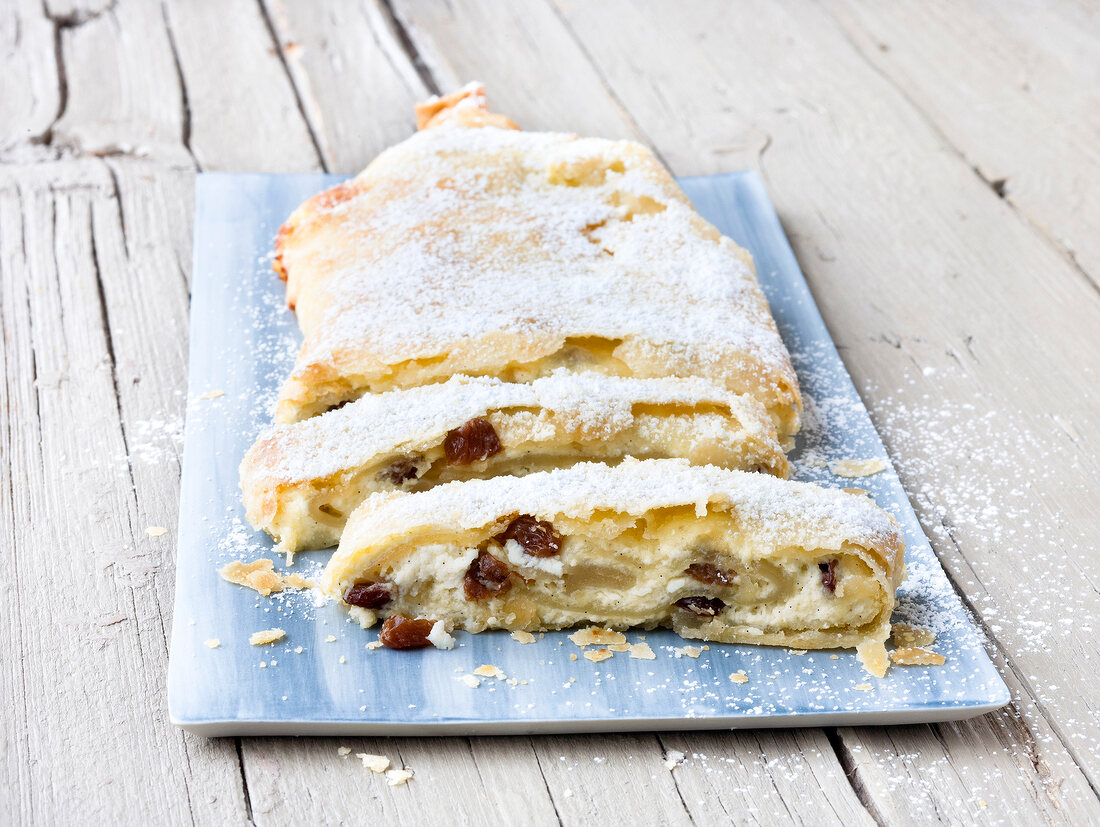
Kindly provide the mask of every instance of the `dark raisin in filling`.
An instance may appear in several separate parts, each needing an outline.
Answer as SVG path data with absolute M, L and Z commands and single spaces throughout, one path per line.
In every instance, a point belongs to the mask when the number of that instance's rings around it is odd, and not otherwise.
M 491 423 L 481 417 L 471 419 L 459 427 L 448 432 L 444 442 L 445 455 L 449 463 L 455 465 L 467 465 L 487 459 L 502 450 L 499 438 Z
M 468 600 L 479 600 L 505 593 L 511 587 L 511 571 L 506 564 L 485 550 L 481 550 L 476 558 L 471 564 L 464 577 L 464 593 Z
M 417 478 L 418 474 L 418 467 L 417 463 L 419 459 L 405 457 L 397 459 L 381 472 L 382 479 L 396 486 L 399 486 L 406 481 Z
M 818 566 L 821 572 L 821 580 L 824 587 L 831 593 L 835 593 L 836 585 L 836 579 L 835 568 L 838 561 L 834 559 L 824 563 L 819 563 Z
M 727 605 L 722 601 L 716 598 L 710 598 L 703 596 L 689 596 L 676 601 L 674 605 L 700 617 L 713 617 Z
M 503 546 L 508 540 L 515 540 L 527 554 L 541 558 L 554 556 L 561 551 L 562 539 L 550 522 L 540 521 L 529 515 L 520 515 L 514 519 L 502 533 L 493 538 Z
M 379 640 L 385 646 L 392 649 L 405 649 L 420 648 L 430 645 L 428 637 L 435 622 L 429 619 L 413 619 L 401 614 L 396 614 L 387 618 L 383 623 L 380 634 Z
M 392 592 L 389 584 L 377 582 L 355 584 L 347 592 L 344 599 L 346 603 L 368 609 L 378 609 L 389 603 L 392 599 Z
M 713 585 L 734 586 L 734 572 L 722 569 L 711 563 L 693 563 L 686 568 L 685 573 L 702 583 Z

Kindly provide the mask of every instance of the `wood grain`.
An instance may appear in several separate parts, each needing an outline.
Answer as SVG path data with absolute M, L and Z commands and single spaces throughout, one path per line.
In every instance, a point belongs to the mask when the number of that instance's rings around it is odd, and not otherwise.
M 911 102 L 990 186 L 995 188 L 1100 288 L 1100 241 L 1095 230 L 1100 223 L 1100 194 L 1095 185 L 1100 175 L 1100 16 L 1073 1 L 1040 4 L 975 2 L 885 4 L 842 0 L 827 4 L 866 60 L 903 90 Z
M 337 0 L 307 4 L 277 0 L 265 0 L 265 7 L 328 170 L 352 174 L 360 171 L 382 150 L 408 136 L 415 128 L 414 104 L 431 94 L 400 47 L 381 10 L 372 3 L 351 4 Z
M 116 356 L 145 360 L 149 392 L 163 380 L 170 394 L 182 377 L 180 347 L 170 326 L 156 333 L 156 317 L 146 316 L 140 352 L 117 351 L 105 325 L 112 312 L 133 324 L 146 307 L 114 289 L 136 272 L 128 256 L 111 176 L 101 161 L 82 161 L 28 168 L 4 168 L 0 177 L 0 278 L 4 333 L 15 345 L 5 348 L 5 404 L 1 409 L 9 502 L 0 513 L 5 546 L 16 553 L 4 574 L 4 589 L 17 616 L 12 626 L 23 658 L 4 658 L 4 708 L 13 712 L 17 727 L 4 726 L 5 765 L 20 768 L 22 799 L 4 811 L 22 813 L 27 823 L 58 823 L 78 811 L 88 823 L 229 818 L 239 809 L 242 791 L 232 746 L 184 736 L 167 722 L 162 696 L 167 657 L 166 621 L 171 609 L 172 535 L 148 537 L 146 525 L 173 525 L 177 466 L 160 464 L 145 471 L 132 461 L 121 421 L 125 412 Z M 149 222 L 136 210 L 128 220 L 141 231 Z M 148 268 L 146 278 L 157 279 L 160 273 Z M 158 337 L 170 350 L 156 348 Z
M 1097 19 L 1084 5 L 968 2 L 959 5 L 742 3 L 599 2 L 368 2 L 61 0 L 17 0 L 0 9 L 0 248 L 0 534 L 12 560 L 0 570 L 3 624 L 15 657 L 0 658 L 0 809 L 18 823 L 129 823 L 476 822 L 504 816 L 518 823 L 1087 823 L 1099 819 L 1100 738 L 1090 683 L 1097 639 L 1059 621 L 1100 615 L 1091 541 L 1100 527 L 1096 373 L 1100 359 L 1095 226 Z M 525 126 L 648 140 L 679 175 L 752 167 L 764 174 L 825 317 L 898 465 L 939 555 L 988 634 L 1016 701 L 1004 712 L 960 724 L 904 728 L 532 738 L 202 740 L 168 725 L 164 697 L 179 463 L 175 434 L 184 416 L 193 169 L 352 172 L 411 129 L 414 99 L 476 78 L 488 83 L 491 102 Z M 393 788 L 336 749 L 345 743 L 355 752 L 383 752 L 417 772 L 409 785 Z M 670 750 L 688 755 L 672 772 L 664 764 Z M 990 185 L 1005 177 L 1004 199 Z

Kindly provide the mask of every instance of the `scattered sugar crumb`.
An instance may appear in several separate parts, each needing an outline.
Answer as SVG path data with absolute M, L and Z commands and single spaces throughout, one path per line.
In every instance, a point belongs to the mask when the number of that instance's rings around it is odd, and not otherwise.
M 336 642 L 337 638 L 333 635 L 329 634 L 325 639 L 325 642 L 329 643 L 333 642 Z
M 214 649 L 218 648 L 220 645 L 220 639 L 216 638 L 212 638 L 204 641 L 204 644 L 207 648 Z
M 286 636 L 286 632 L 280 628 L 273 628 L 271 629 L 258 631 L 252 634 L 249 639 L 249 643 L 254 646 L 260 646 L 276 642 L 282 639 Z
M 338 662 L 341 664 L 346 664 L 346 657 L 342 655 L 339 658 Z
M 672 771 L 684 762 L 687 756 L 682 752 L 678 751 L 669 751 L 665 757 L 664 766 L 670 771 Z
M 578 661 L 578 656 L 574 653 L 570 653 L 569 657 L 571 661 Z
M 635 659 L 654 660 L 656 656 L 649 644 L 645 642 L 640 642 L 629 646 L 630 657 Z
M 366 646 L 367 649 L 372 650 L 382 648 L 383 645 L 381 641 L 376 640 L 367 643 Z
M 684 657 L 697 658 L 700 656 L 702 650 L 698 647 L 692 646 L 686 646 L 681 648 L 674 648 L 674 656 L 678 658 Z
M 257 665 L 262 669 L 266 669 L 268 665 L 266 661 L 262 661 Z
M 221 397 L 225 394 L 223 390 L 211 390 L 198 395 L 197 399 L 202 400 L 208 400 Z
M 931 665 L 940 666 L 946 662 L 945 656 L 930 650 L 918 647 L 904 647 L 893 650 L 889 654 L 890 658 L 893 663 L 904 666 L 924 666 Z
M 801 649 L 787 649 L 788 654 L 798 656 L 806 655 L 809 650 Z
M 255 590 L 261 595 L 266 597 L 283 589 L 283 581 L 279 574 L 274 571 L 272 559 L 261 558 L 249 563 L 234 561 L 219 569 L 219 573 L 222 578 L 229 582 Z
M 473 670 L 473 674 L 483 677 L 488 677 L 495 678 L 499 680 L 504 680 L 506 677 L 505 673 L 498 667 L 490 664 L 485 664 Z
M 730 674 L 729 679 L 732 683 L 739 684 L 745 684 L 750 680 L 745 673 L 745 670 L 738 670 L 738 671 Z
M 569 639 L 576 645 L 580 647 L 591 645 L 598 645 L 605 646 L 609 644 L 617 644 L 626 643 L 626 638 L 623 633 L 594 626 L 580 630 L 569 635 Z
M 583 653 L 584 658 L 594 663 L 603 661 L 613 657 L 613 652 L 606 648 L 602 648 L 595 650 L 588 650 Z
M 870 496 L 870 492 L 866 489 L 855 487 L 846 487 L 841 489 L 843 492 L 854 495 L 861 496 Z
M 572 790 L 567 788 L 563 792 L 563 796 L 566 798 L 571 798 L 574 794 Z
M 830 654 L 830 659 L 835 660 L 839 660 L 839 655 L 834 654 Z
M 301 646 L 297 646 L 294 650 L 296 654 L 301 654 L 303 651 L 303 647 Z
M 386 776 L 388 781 L 389 786 L 398 786 L 405 785 L 409 780 L 413 778 L 413 771 L 406 769 L 394 769 L 386 772 Z
M 313 587 L 313 582 L 296 573 L 292 573 L 283 577 L 283 585 L 294 589 L 303 590 L 308 589 Z
M 346 756 L 350 754 L 352 748 L 344 746 L 345 747 L 339 747 L 337 751 L 338 755 L 342 756 Z
M 835 476 L 850 478 L 869 476 L 880 473 L 886 469 L 886 464 L 880 459 L 844 459 L 828 462 L 828 468 Z
M 872 691 L 873 689 L 872 685 L 868 683 L 861 683 L 853 686 L 852 689 L 860 691 Z
M 895 623 L 891 629 L 891 635 L 894 642 L 898 647 L 927 647 L 935 643 L 936 637 L 935 633 L 928 629 L 907 624 Z
M 471 674 L 464 674 L 459 677 L 460 681 L 470 688 L 480 688 L 481 682 L 478 678 Z
M 363 767 L 374 773 L 379 774 L 384 773 L 390 766 L 390 760 L 387 756 L 381 755 L 362 753 L 357 753 L 355 756 L 361 760 Z
M 167 533 L 167 528 L 160 526 L 150 526 L 146 528 L 146 534 L 151 537 L 158 537 Z
M 518 630 L 511 633 L 512 639 L 521 644 L 530 644 L 535 642 L 536 638 L 532 633 L 526 631 Z
M 446 629 L 443 621 L 437 621 L 433 625 L 427 637 L 428 640 L 435 648 L 443 650 L 451 650 L 455 648 L 456 643 L 455 639 Z

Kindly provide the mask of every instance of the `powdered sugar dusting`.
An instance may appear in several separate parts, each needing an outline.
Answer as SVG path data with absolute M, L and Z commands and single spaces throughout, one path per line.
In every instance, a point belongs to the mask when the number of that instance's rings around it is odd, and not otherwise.
M 328 476 L 344 469 L 360 467 L 386 453 L 424 450 L 441 443 L 446 433 L 472 418 L 505 409 L 521 408 L 552 412 L 568 424 L 571 431 L 590 439 L 606 439 L 634 423 L 633 405 L 645 403 L 678 406 L 720 405 L 727 408 L 735 424 L 758 440 L 770 440 L 777 455 L 780 451 L 770 419 L 760 404 L 699 379 L 642 379 L 560 371 L 527 384 L 506 383 L 494 378 L 457 376 L 444 383 L 365 396 L 340 408 L 295 424 L 275 426 L 260 435 L 241 472 L 279 481 L 297 481 Z
M 305 340 L 293 377 L 308 385 L 315 373 L 362 377 L 368 383 L 386 378 L 388 369 L 411 360 L 436 359 L 461 350 L 465 371 L 486 372 L 556 352 L 568 337 L 598 337 L 625 341 L 616 355 L 639 375 L 702 375 L 735 389 L 751 389 L 776 399 L 794 387 L 787 356 L 751 270 L 737 247 L 703 222 L 648 151 L 633 144 L 550 133 L 528 133 L 486 128 L 428 130 L 385 152 L 357 180 L 357 194 L 330 207 L 309 206 L 297 214 L 282 256 L 298 301 Z

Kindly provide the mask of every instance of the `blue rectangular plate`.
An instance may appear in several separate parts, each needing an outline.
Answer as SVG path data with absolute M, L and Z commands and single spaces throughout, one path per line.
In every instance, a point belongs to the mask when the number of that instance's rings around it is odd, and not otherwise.
M 880 681 L 865 674 L 852 651 L 796 653 L 779 648 L 712 644 L 696 658 L 675 652 L 687 643 L 666 630 L 627 636 L 632 642 L 645 637 L 657 655 L 656 660 L 631 659 L 625 652 L 601 663 L 589 663 L 563 633 L 548 633 L 532 645 L 519 645 L 505 633 L 457 634 L 458 649 L 399 652 L 365 647 L 378 636 L 351 623 L 338 605 L 318 603 L 308 591 L 264 597 L 221 580 L 216 570 L 230 560 L 272 556 L 271 541 L 247 525 L 240 502 L 237 468 L 242 455 L 268 419 L 278 386 L 290 368 L 301 336 L 284 302 L 284 286 L 270 271 L 270 249 L 279 224 L 307 197 L 341 180 L 341 176 L 203 174 L 197 182 L 189 389 L 179 523 L 176 598 L 168 688 L 172 722 L 202 734 L 438 734 L 564 732 L 910 723 L 967 718 L 1005 705 L 1010 696 L 926 539 L 893 469 L 855 481 L 832 476 L 825 463 L 836 458 L 887 458 L 884 448 L 828 334 L 759 177 L 751 172 L 685 179 L 680 182 L 702 215 L 751 252 L 781 332 L 793 356 L 806 400 L 805 426 L 792 457 L 796 477 L 834 487 L 861 486 L 899 519 L 906 533 L 908 575 L 894 619 L 933 628 L 946 666 L 894 668 Z M 509 680 L 485 679 L 474 689 L 459 679 L 484 663 L 498 666 Z M 286 639 L 270 647 L 249 646 L 249 634 L 272 626 L 287 630 Z M 294 570 L 317 575 L 329 552 L 299 554 Z M 728 680 L 739 669 L 750 679 L 742 685 Z M 218 649 L 203 645 L 210 638 L 221 639 Z

